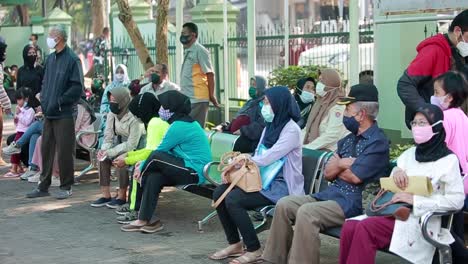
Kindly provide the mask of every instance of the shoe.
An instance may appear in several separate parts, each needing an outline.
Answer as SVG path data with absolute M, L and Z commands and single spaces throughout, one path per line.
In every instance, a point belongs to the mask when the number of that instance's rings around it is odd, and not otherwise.
M 95 201 L 91 203 L 91 206 L 96 208 L 105 206 L 105 205 L 111 201 L 111 198 L 108 198 L 102 197 L 100 198 Z
M 59 200 L 67 199 L 68 198 L 72 196 L 72 192 L 71 188 L 70 190 L 64 190 L 60 189 L 57 193 L 54 194 L 54 197 Z
M 60 181 L 59 177 L 55 176 L 52 176 L 52 178 L 51 185 L 49 186 L 58 187 L 59 187 L 61 183 L 60 182 Z
M 26 194 L 27 199 L 28 198 L 32 198 L 45 197 L 50 195 L 51 194 L 47 191 L 41 191 L 40 189 L 36 188 L 31 192 Z
M 17 145 L 15 141 L 14 140 L 11 144 L 4 148 L 3 149 L 3 153 L 6 155 L 10 155 L 17 154 L 21 153 L 21 148 L 18 146 Z
M 2 177 L 7 178 L 16 178 L 20 176 L 21 174 L 13 172 L 11 172 L 11 171 L 7 173 Z
M 126 214 L 118 217 L 117 218 L 117 222 L 120 224 L 128 224 L 133 221 L 137 220 L 138 216 L 138 211 L 131 211 Z
M 36 170 L 32 170 L 30 167 L 24 174 L 20 176 L 20 179 L 23 180 L 28 180 L 28 178 L 32 177 L 39 172 Z
M 114 212 L 117 214 L 122 216 L 130 212 L 131 212 L 130 207 L 130 205 L 129 204 L 125 204 L 121 206 Z
M 144 233 L 154 233 L 160 231 L 164 229 L 164 227 L 161 222 L 162 221 L 157 220 L 157 221 L 151 224 L 148 224 L 144 226 L 139 230 Z
M 28 182 L 37 183 L 40 181 L 41 172 L 37 172 L 34 176 L 30 177 L 26 180 L 28 180 Z
M 125 225 L 121 227 L 121 231 L 126 232 L 137 232 L 141 231 L 141 228 L 145 227 L 143 226 L 139 226 L 130 224 L 126 224 L 128 225 Z
M 107 207 L 112 209 L 116 209 L 125 204 L 126 202 L 127 201 L 123 200 L 117 198 L 113 198 L 110 202 L 106 204 Z

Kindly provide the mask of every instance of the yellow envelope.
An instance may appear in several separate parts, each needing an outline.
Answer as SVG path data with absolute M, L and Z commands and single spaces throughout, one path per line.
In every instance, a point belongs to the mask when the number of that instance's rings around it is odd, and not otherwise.
M 403 190 L 396 186 L 392 177 L 381 178 L 380 181 L 381 188 L 395 193 L 402 192 L 406 192 L 411 193 L 417 195 L 425 196 L 429 196 L 432 194 L 433 190 L 432 184 L 430 178 L 423 176 L 408 176 L 409 179 L 407 189 Z

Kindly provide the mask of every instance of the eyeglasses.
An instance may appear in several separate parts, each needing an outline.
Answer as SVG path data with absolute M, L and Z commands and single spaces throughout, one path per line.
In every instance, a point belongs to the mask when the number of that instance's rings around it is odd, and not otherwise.
M 411 121 L 410 124 L 413 127 L 417 126 L 420 127 L 428 126 L 429 124 L 428 122 L 424 121 Z

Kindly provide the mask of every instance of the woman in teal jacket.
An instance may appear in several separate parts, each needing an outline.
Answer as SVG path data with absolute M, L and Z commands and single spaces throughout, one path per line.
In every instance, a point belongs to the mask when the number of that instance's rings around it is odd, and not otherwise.
M 191 108 L 190 99 L 186 96 L 177 91 L 169 91 L 159 95 L 161 106 L 159 113 L 160 118 L 168 122 L 170 126 L 160 145 L 141 166 L 141 173 L 133 175 L 140 180 L 143 190 L 143 195 L 138 220 L 122 227 L 121 230 L 126 232 L 139 231 L 146 233 L 153 233 L 162 230 L 163 226 L 158 217 L 151 219 L 156 208 L 159 194 L 164 186 L 171 186 L 198 183 L 203 183 L 205 180 L 202 172 L 205 165 L 211 161 L 211 152 L 207 138 L 199 123 L 192 119 L 189 115 Z

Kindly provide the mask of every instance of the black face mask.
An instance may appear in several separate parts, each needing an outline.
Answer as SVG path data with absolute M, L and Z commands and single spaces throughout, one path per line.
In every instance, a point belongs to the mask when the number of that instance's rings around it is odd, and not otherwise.
M 33 66 L 36 61 L 37 57 L 36 55 L 29 55 L 26 57 L 26 61 L 27 65 L 32 66 Z
M 118 103 L 114 102 L 110 102 L 109 105 L 110 103 L 110 111 L 115 114 L 117 115 L 119 114 L 121 110 L 120 111 Z
M 184 45 L 188 44 L 191 40 L 191 37 L 189 36 L 181 35 L 180 38 L 180 42 Z
M 160 76 L 158 74 L 154 73 L 152 74 L 151 75 L 151 80 L 152 84 L 155 84 L 156 85 L 160 83 Z

